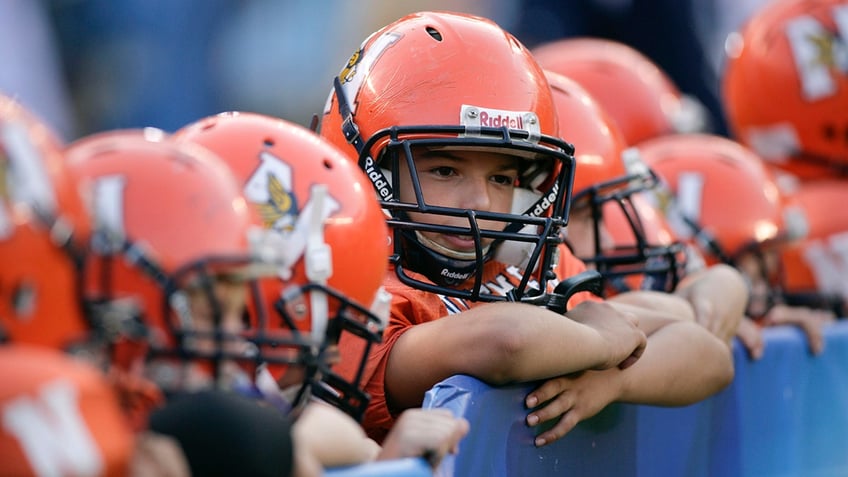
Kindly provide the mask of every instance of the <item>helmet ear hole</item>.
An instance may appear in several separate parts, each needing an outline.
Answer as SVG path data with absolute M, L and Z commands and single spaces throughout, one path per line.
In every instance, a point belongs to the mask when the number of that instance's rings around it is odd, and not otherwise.
M 437 41 L 441 42 L 442 40 L 442 36 L 440 32 L 436 29 L 432 27 L 427 27 L 426 30 L 429 35 L 434 39 Z
M 14 287 L 12 295 L 12 303 L 14 311 L 16 315 L 25 319 L 34 313 L 37 294 L 35 285 L 36 284 L 24 281 L 17 284 Z

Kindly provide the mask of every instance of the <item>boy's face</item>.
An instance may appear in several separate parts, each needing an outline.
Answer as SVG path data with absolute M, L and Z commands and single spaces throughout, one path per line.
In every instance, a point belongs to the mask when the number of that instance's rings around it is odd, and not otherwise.
M 214 285 L 214 294 L 221 313 L 219 329 L 228 336 L 237 337 L 244 331 L 243 315 L 246 307 L 248 290 L 244 281 L 223 279 L 217 279 Z M 191 310 L 193 330 L 201 333 L 205 336 L 210 336 L 215 329 L 214 307 L 204 292 L 200 290 L 191 290 L 188 295 Z M 197 351 L 213 352 L 216 345 L 213 338 L 198 338 L 193 344 Z M 225 350 L 232 353 L 238 353 L 245 347 L 245 341 L 241 339 L 228 340 L 224 345 Z
M 226 278 L 216 278 L 213 286 L 214 298 L 220 313 L 220 322 L 216 327 L 224 335 L 220 343 L 213 337 L 216 329 L 215 316 L 215 306 L 201 286 L 191 286 L 185 289 L 192 322 L 184 324 L 188 332 L 197 333 L 187 337 L 183 343 L 187 351 L 212 356 L 220 345 L 221 351 L 233 356 L 247 356 L 252 345 L 242 336 L 245 326 L 243 318 L 248 295 L 248 288 L 244 280 L 233 280 Z M 162 360 L 157 358 L 148 363 L 148 371 L 154 381 L 168 388 L 176 388 L 184 390 L 194 390 L 207 388 L 213 386 L 211 362 L 195 360 L 183 363 L 175 362 L 168 358 Z M 224 359 L 220 364 L 220 383 L 229 386 L 246 376 L 236 361 Z M 166 381 L 160 381 L 164 375 Z
M 749 283 L 750 287 L 749 307 L 748 308 L 749 313 L 754 316 L 761 316 L 768 311 L 769 295 L 771 287 L 770 282 L 778 271 L 779 265 L 779 258 L 776 250 L 772 249 L 768 249 L 763 251 L 759 257 L 753 253 L 745 253 L 737 259 L 736 266 Z
M 569 217 L 569 221 L 566 229 L 568 242 L 572 248 L 575 256 L 584 258 L 589 257 L 594 257 L 596 254 L 594 238 L 594 221 L 591 208 L 585 204 L 572 207 Z M 599 229 L 601 237 L 600 243 L 601 247 L 601 252 L 607 253 L 615 247 L 611 236 L 602 220 Z
M 511 213 L 513 194 L 519 175 L 520 158 L 504 154 L 480 151 L 462 151 L 422 150 L 415 153 L 415 164 L 424 200 L 428 205 L 502 213 Z M 425 238 L 450 251 L 466 254 L 474 252 L 474 241 L 472 236 L 449 235 L 432 232 L 420 232 Z M 410 212 L 409 216 L 412 221 L 429 224 L 468 227 L 468 219 L 463 217 L 453 217 Z M 416 198 L 407 164 L 400 160 L 400 199 L 404 202 L 416 203 Z M 502 230 L 506 224 L 500 222 L 477 220 L 481 229 Z M 482 243 L 484 250 L 494 240 L 484 238 Z

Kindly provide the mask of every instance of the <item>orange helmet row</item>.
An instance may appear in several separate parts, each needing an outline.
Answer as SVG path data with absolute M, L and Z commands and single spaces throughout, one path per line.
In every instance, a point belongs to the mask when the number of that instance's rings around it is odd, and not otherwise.
M 83 264 L 82 252 L 89 237 L 91 222 L 73 183 L 65 172 L 62 145 L 55 134 L 17 102 L 7 96 L 0 96 L 0 207 L 0 255 L 2 282 L 0 289 L 0 317 L 3 321 L 0 332 L 12 341 L 23 337 L 34 343 L 58 347 L 70 346 L 84 339 L 93 328 L 97 334 L 103 330 L 96 328 L 83 311 L 78 276 Z M 50 326 L 41 321 L 50 316 Z
M 788 192 L 794 204 L 802 210 L 807 221 L 808 233 L 804 238 L 781 250 L 784 295 L 788 304 L 833 310 L 837 316 L 846 316 L 848 312 L 848 214 L 842 213 L 838 205 L 848 202 L 848 189 L 844 180 L 832 179 L 802 182 Z
M 781 0 L 764 5 L 744 26 L 740 32 L 732 34 L 726 43 L 727 60 L 722 77 L 723 105 L 734 136 L 755 150 L 766 160 L 804 179 L 848 175 L 848 91 L 848 2 L 844 0 Z
M 258 211 L 264 227 L 274 231 L 280 242 L 275 246 L 283 255 L 277 265 L 276 278 L 260 282 L 261 303 L 272 304 L 272 311 L 267 317 L 271 329 L 288 331 L 309 338 L 306 342 L 321 345 L 320 353 L 331 355 L 340 339 L 355 340 L 361 352 L 358 359 L 347 357 L 341 364 L 321 358 L 308 365 L 318 367 L 308 371 L 328 386 L 306 380 L 311 392 L 358 418 L 369 400 L 359 387 L 369 347 L 380 340 L 388 311 L 389 297 L 381 290 L 388 264 L 389 236 L 385 218 L 364 175 L 348 157 L 310 130 L 283 120 L 259 114 L 231 112 L 205 118 L 184 127 L 174 134 L 173 141 L 200 145 L 222 157 L 233 173 L 250 207 Z M 282 386 L 304 379 L 288 367 L 270 365 L 269 369 Z
M 266 368 L 282 384 L 302 384 L 297 403 L 311 391 L 337 398 L 354 415 L 368 400 L 354 381 L 364 362 L 350 364 L 355 369 L 343 377 L 331 370 L 334 344 L 346 333 L 362 341 L 363 361 L 369 345 L 380 340 L 388 303 L 381 286 L 388 259 L 388 234 L 385 219 L 365 177 L 345 155 L 311 131 L 286 121 L 254 114 L 233 113 L 202 119 L 171 136 L 155 129 L 111 131 L 88 136 L 66 146 L 14 101 L 4 98 L 0 114 L 2 184 L 0 201 L 0 284 L 0 331 L 11 342 L 39 344 L 92 356 L 107 354 L 98 364 L 112 364 L 127 370 L 142 368 L 161 385 L 174 390 L 203 384 L 210 378 L 219 385 L 252 386 L 252 372 Z M 187 366 L 198 370 L 201 381 L 193 380 Z M 240 363 L 246 372 L 233 372 L 232 363 Z
M 553 94 L 560 122 L 560 135 L 574 141 L 576 169 L 573 188 L 571 221 L 566 229 L 566 241 L 578 257 L 598 270 L 606 279 L 608 293 L 636 288 L 646 288 L 671 291 L 682 277 L 687 263 L 682 243 L 678 242 L 659 211 L 645 198 L 645 194 L 653 194 L 659 184 L 656 175 L 640 160 L 637 149 L 629 149 L 617 124 L 582 86 L 565 76 L 546 71 Z
M 588 91 L 617 124 L 627 145 L 633 145 L 650 138 L 665 134 L 702 132 L 709 128 L 710 122 L 706 108 L 695 98 L 680 91 L 665 71 L 643 54 L 630 46 L 616 41 L 600 38 L 581 37 L 561 39 L 542 44 L 533 49 L 533 55 L 542 67 L 575 80 Z

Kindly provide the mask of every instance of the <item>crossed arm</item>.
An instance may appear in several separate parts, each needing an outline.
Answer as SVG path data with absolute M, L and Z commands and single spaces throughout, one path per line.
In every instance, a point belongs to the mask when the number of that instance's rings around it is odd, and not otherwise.
M 399 337 L 389 354 L 385 383 L 388 401 L 395 410 L 420 406 L 425 392 L 438 382 L 456 374 L 468 374 L 493 385 L 540 380 L 587 369 L 604 369 L 617 366 L 628 367 L 642 354 L 646 341 L 645 334 L 639 329 L 634 314 L 604 302 L 586 302 L 576 307 L 565 317 L 540 307 L 517 303 L 491 303 L 458 314 L 446 316 L 435 321 L 412 326 Z

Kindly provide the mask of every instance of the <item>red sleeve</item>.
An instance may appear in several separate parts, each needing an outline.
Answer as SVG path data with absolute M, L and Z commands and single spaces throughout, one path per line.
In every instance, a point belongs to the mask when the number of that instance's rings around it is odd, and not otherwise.
M 389 321 L 383 336 L 383 342 L 373 347 L 368 357 L 363 378 L 365 390 L 371 397 L 362 424 L 368 435 L 380 444 L 394 423 L 396 417 L 388 407 L 384 389 L 385 375 L 389 354 L 400 336 L 414 325 L 435 320 L 447 315 L 447 311 L 437 295 L 408 287 L 400 283 L 392 273 L 385 286 L 386 290 L 392 293 L 392 303 Z M 341 363 L 346 363 L 346 356 L 352 356 L 358 351 L 349 343 L 354 340 L 340 340 Z
M 559 259 L 555 271 L 558 279 L 564 279 L 573 276 L 586 270 L 586 265 L 579 258 L 575 257 L 569 248 L 563 244 L 559 244 Z M 601 299 L 589 292 L 582 292 L 574 295 L 568 302 L 568 308 L 570 309 L 582 302 L 587 301 L 601 301 Z

